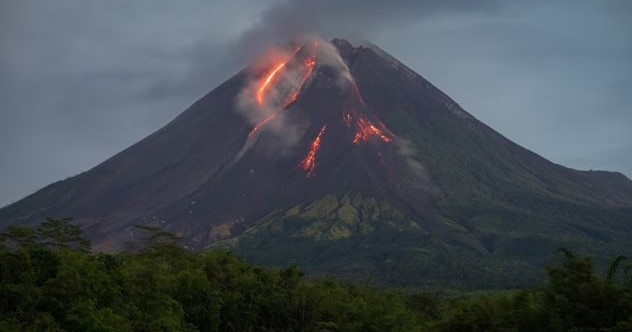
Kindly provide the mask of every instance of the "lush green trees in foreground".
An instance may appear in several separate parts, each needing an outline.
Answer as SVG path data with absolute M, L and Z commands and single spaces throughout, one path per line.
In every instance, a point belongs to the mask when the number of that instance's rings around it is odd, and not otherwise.
M 70 220 L 46 220 L 37 230 L 13 226 L 4 234 L 0 246 L 0 331 L 606 331 L 632 331 L 632 281 L 622 265 L 623 258 L 616 259 L 604 278 L 595 275 L 590 259 L 562 249 L 562 263 L 545 268 L 549 280 L 537 289 L 489 293 L 483 295 L 439 296 L 424 292 L 414 294 L 357 285 L 328 278 L 306 279 L 296 267 L 279 270 L 252 266 L 226 251 L 190 252 L 179 247 L 175 236 L 151 227 L 143 227 L 146 236 L 138 253 L 90 254 L 88 243 Z

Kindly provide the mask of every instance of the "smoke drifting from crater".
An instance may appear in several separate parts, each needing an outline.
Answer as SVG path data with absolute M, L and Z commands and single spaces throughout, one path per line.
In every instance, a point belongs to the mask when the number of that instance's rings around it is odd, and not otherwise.
M 451 12 L 469 12 L 492 11 L 498 8 L 500 0 L 457 0 L 453 1 L 433 0 L 405 0 L 401 1 L 375 0 L 358 1 L 344 0 L 326 0 L 320 1 L 300 0 L 280 1 L 263 11 L 258 22 L 242 33 L 241 37 L 235 44 L 237 53 L 246 59 L 250 54 L 257 53 L 271 43 L 287 40 L 298 34 L 317 34 L 327 39 L 339 37 L 356 42 L 369 39 L 384 29 L 390 27 L 404 26 L 424 17 Z

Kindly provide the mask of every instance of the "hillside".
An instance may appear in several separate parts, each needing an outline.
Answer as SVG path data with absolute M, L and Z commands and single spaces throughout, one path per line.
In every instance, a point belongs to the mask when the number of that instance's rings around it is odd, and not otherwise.
M 51 185 L 26 198 L 0 210 L 0 226 L 11 224 L 35 225 L 46 217 L 75 217 L 99 251 L 121 251 L 136 237 L 134 224 L 155 225 L 183 236 L 187 248 L 227 247 L 254 262 L 283 266 L 295 262 L 312 274 L 330 274 L 352 279 L 373 278 L 376 283 L 403 286 L 423 284 L 440 287 L 505 287 L 533 285 L 541 278 L 541 267 L 555 248 L 566 247 L 594 255 L 598 266 L 614 255 L 632 250 L 632 181 L 618 173 L 573 170 L 553 163 L 517 145 L 473 117 L 439 89 L 376 46 L 368 44 L 355 47 L 343 40 L 314 40 L 286 50 L 283 60 L 273 58 L 245 69 L 203 97 L 165 127 L 85 173 Z M 257 100 L 250 87 L 262 89 L 265 81 L 271 82 L 266 100 Z

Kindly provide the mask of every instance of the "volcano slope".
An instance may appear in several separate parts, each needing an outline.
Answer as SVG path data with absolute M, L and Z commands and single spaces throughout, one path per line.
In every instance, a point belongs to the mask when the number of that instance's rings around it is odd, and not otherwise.
M 188 248 L 227 247 L 254 262 L 270 265 L 297 264 L 310 273 L 334 275 L 357 280 L 371 278 L 374 283 L 403 286 L 454 287 L 481 288 L 527 286 L 539 280 L 541 268 L 556 248 L 564 247 L 592 254 L 602 265 L 613 256 L 632 250 L 632 181 L 619 173 L 600 171 L 578 171 L 555 164 L 515 144 L 473 117 L 432 84 L 374 45 L 353 46 L 343 39 L 328 42 L 314 38 L 275 50 L 206 95 L 163 128 L 87 172 L 53 184 L 1 210 L 0 227 L 15 223 L 34 226 L 45 217 L 75 216 L 98 250 L 121 251 L 137 236 L 134 225 L 156 225 L 180 235 Z

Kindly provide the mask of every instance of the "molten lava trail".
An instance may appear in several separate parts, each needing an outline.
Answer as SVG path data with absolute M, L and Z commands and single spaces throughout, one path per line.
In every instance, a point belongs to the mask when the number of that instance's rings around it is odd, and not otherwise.
M 391 141 L 393 137 L 391 137 L 371 122 L 363 117 L 358 117 L 357 124 L 357 130 L 352 143 L 356 144 L 360 142 L 365 142 L 369 140 L 371 136 L 375 136 L 382 140 L 383 142 L 387 143 Z
M 304 68 L 303 74 L 296 88 L 289 97 L 284 104 L 283 107 L 286 108 L 288 107 L 296 101 L 305 83 L 311 76 L 315 67 L 316 63 L 316 59 L 315 54 L 316 50 L 313 50 L 312 54 L 306 58 L 303 64 Z
M 349 112 L 343 113 L 343 122 L 349 124 L 355 117 L 357 130 L 352 141 L 355 144 L 368 141 L 373 136 L 374 136 L 382 140 L 383 142 L 388 143 L 393 140 L 393 136 L 386 127 L 378 120 L 374 123 L 367 119 L 365 115 L 359 112 L 354 108 L 352 108 L 353 117 Z M 351 81 L 352 95 L 359 101 L 363 108 L 368 107 L 353 76 Z
M 303 62 L 303 73 L 296 88 L 287 99 L 282 106 L 282 109 L 275 110 L 269 115 L 255 125 L 248 135 L 248 139 L 252 139 L 258 131 L 276 117 L 281 110 L 289 107 L 297 100 L 304 85 L 311 76 L 316 65 L 316 53 L 318 45 L 315 43 L 311 53 Z M 285 68 L 287 64 L 302 47 L 298 47 L 292 54 L 291 58 L 275 67 L 272 71 L 260 85 L 257 94 L 257 102 L 261 107 L 265 103 L 264 96 L 265 91 L 274 80 L 275 77 L 281 69 Z
M 257 90 L 256 97 L 257 102 L 259 106 L 263 106 L 265 102 L 265 93 L 270 85 L 281 71 L 294 56 L 302 47 L 297 47 L 294 51 L 289 58 L 280 63 L 276 64 L 273 68 L 271 72 L 261 81 Z
M 321 129 L 318 134 L 312 142 L 310 146 L 310 149 L 305 158 L 301 161 L 299 165 L 303 170 L 307 172 L 306 177 L 311 177 L 315 175 L 316 161 L 316 156 L 321 146 L 321 142 L 322 138 L 326 130 L 327 125 L 323 125 Z
M 269 122 L 274 119 L 279 112 L 278 110 L 272 113 L 267 117 L 255 125 L 251 131 L 249 132 L 248 137 L 249 140 L 252 139 L 257 131 L 264 126 Z

